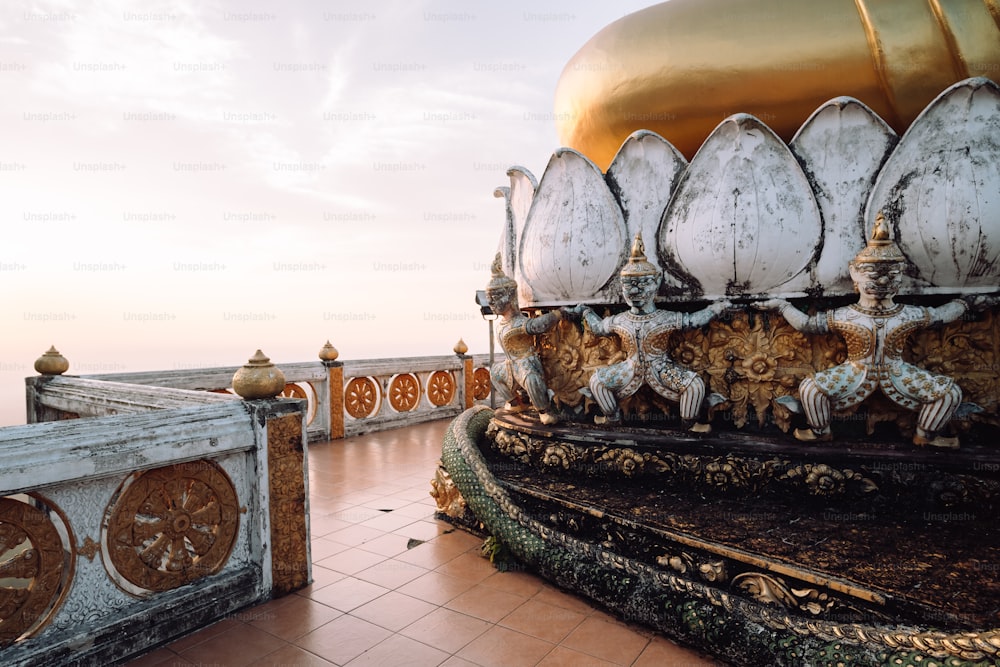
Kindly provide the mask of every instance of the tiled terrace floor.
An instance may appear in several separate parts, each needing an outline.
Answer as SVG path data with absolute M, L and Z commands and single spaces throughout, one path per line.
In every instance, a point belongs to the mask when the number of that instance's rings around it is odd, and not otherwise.
M 624 623 L 575 596 L 525 572 L 499 572 L 479 554 L 482 540 L 434 518 L 435 501 L 428 495 L 448 421 L 440 421 L 309 446 L 313 584 L 306 589 L 234 615 L 128 663 L 132 667 L 181 665 L 382 666 L 412 665 L 479 666 L 709 666 L 713 661 L 644 629 Z

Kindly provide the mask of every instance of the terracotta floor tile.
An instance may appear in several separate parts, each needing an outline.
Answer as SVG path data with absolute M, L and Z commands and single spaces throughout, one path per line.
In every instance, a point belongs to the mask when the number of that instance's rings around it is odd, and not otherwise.
M 485 587 L 481 585 L 477 585 L 445 604 L 447 608 L 488 621 L 495 623 L 503 618 L 525 602 L 526 598 Z
M 545 584 L 537 575 L 523 571 L 496 571 L 495 573 L 481 582 L 483 586 L 528 598 L 537 594 Z
M 500 621 L 500 625 L 510 628 L 534 637 L 558 644 L 587 617 L 583 614 L 547 603 L 531 599 L 514 610 Z
M 227 665 L 227 667 L 237 667 L 248 665 L 263 656 L 284 646 L 285 642 L 262 630 L 240 623 L 228 631 L 217 635 L 180 653 L 181 657 L 196 663 Z
M 309 595 L 311 599 L 344 612 L 348 612 L 387 593 L 389 589 L 352 577 L 348 577 Z
M 360 505 L 380 510 L 396 510 L 413 501 L 394 495 L 400 491 L 398 489 L 387 491 L 385 495 L 381 495 L 373 500 L 363 503 Z
M 563 646 L 618 664 L 631 664 L 643 651 L 650 641 L 648 637 L 635 630 L 615 622 L 610 622 L 600 618 L 588 617 L 561 642 Z
M 377 667 L 433 667 L 440 664 L 449 658 L 449 654 L 437 649 L 402 635 L 394 635 L 348 663 L 348 667 L 360 667 L 364 666 Z
M 353 610 L 350 614 L 397 632 L 421 618 L 433 612 L 437 606 L 397 592 L 392 591 L 380 597 Z
M 382 514 L 379 510 L 358 505 L 352 505 L 331 513 L 330 515 L 349 523 L 354 524 L 366 521 Z
M 504 628 L 496 626 L 479 636 L 456 654 L 459 657 L 473 662 L 484 667 L 507 667 L 525 665 L 535 665 L 541 660 L 554 648 L 553 644 Z
M 167 648 L 160 648 L 131 661 L 127 662 L 127 667 L 184 667 L 193 664 Z
M 669 665 L 679 667 L 725 667 L 723 663 L 715 661 L 709 657 L 700 655 L 690 649 L 684 648 L 661 636 L 655 636 L 633 664 L 633 667 L 660 667 L 664 665 Z
M 401 634 L 412 638 L 450 653 L 454 653 L 485 632 L 492 626 L 489 622 L 445 608 L 439 608 L 424 616 L 402 630 Z
M 472 581 L 458 578 L 438 572 L 430 572 L 400 587 L 397 591 L 434 604 L 442 605 L 470 589 L 476 584 Z
M 405 552 L 409 549 L 410 539 L 403 536 L 390 533 L 363 543 L 358 548 L 380 554 L 389 557 L 397 556 Z
M 537 664 L 537 667 L 618 667 L 618 663 L 608 662 L 593 656 L 578 652 L 563 646 L 558 646 Z M 658 663 L 656 667 L 680 667 L 672 663 Z
M 415 522 L 414 518 L 392 512 L 387 512 L 358 524 L 358 525 L 376 529 L 387 533 L 400 530 L 409 525 Z
M 386 556 L 357 548 L 350 548 L 317 561 L 316 564 L 329 569 L 346 574 L 351 575 L 386 560 Z
M 288 641 L 295 639 L 340 616 L 342 612 L 308 598 L 299 596 L 288 596 L 289 602 L 276 608 L 274 612 L 265 617 L 261 617 L 248 622 L 251 626 L 261 629 L 281 639 Z
M 322 538 L 315 538 L 311 540 L 310 545 L 312 562 L 315 563 L 325 558 L 350 548 L 348 545 Z
M 304 595 L 308 597 L 311 593 L 319 590 L 346 577 L 348 575 L 322 567 L 314 562 L 312 566 L 312 583 L 308 586 L 295 592 L 297 594 Z
M 414 547 L 403 554 L 398 555 L 397 559 L 430 569 L 436 569 L 470 550 L 463 543 L 443 540 L 441 537 Z
M 189 634 L 166 645 L 167 648 L 179 654 L 183 651 L 207 640 L 217 635 L 229 631 L 241 623 L 230 618 L 221 620 L 215 623 L 193 633 Z
M 442 663 L 441 667 L 482 667 L 474 663 L 456 656 L 453 656 L 446 661 L 447 662 Z
M 385 531 L 359 525 L 353 525 L 349 527 L 329 534 L 323 538 L 351 546 L 356 547 L 363 543 L 380 537 L 385 534 Z
M 336 531 L 349 527 L 351 523 L 327 514 L 321 514 L 313 511 L 310 517 L 310 538 L 315 539 Z
M 395 589 L 427 573 L 427 569 L 394 559 L 388 559 L 355 574 L 357 578 L 391 589 Z
M 434 508 L 419 502 L 414 502 L 405 505 L 395 510 L 396 513 L 411 517 L 415 519 L 433 519 L 435 511 Z
M 398 534 L 404 535 L 410 538 L 428 541 L 444 533 L 454 530 L 454 526 L 443 521 L 433 520 L 418 520 L 393 531 Z
M 593 613 L 594 609 L 588 602 L 577 596 L 558 589 L 546 583 L 541 590 L 534 597 L 534 599 L 575 611 L 588 615 Z
M 254 667 L 336 667 L 334 663 L 319 657 L 294 645 L 287 644 L 281 648 L 250 664 Z
M 309 652 L 339 665 L 344 665 L 392 635 L 389 630 L 349 615 L 344 615 L 295 640 L 294 644 Z
M 467 552 L 461 554 L 436 568 L 436 571 L 456 577 L 468 579 L 478 583 L 495 573 L 496 569 L 487 559 L 478 555 Z

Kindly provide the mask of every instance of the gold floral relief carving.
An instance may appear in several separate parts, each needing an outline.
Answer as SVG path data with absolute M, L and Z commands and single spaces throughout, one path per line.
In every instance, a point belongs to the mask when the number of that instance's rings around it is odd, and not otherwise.
M 546 382 L 550 390 L 554 391 L 553 400 L 560 407 L 575 407 L 583 403 L 584 410 L 589 407 L 590 400 L 578 390 L 588 386 L 590 376 L 594 369 L 622 361 L 625 356 L 616 337 L 595 337 L 587 327 L 561 320 L 558 325 L 546 333 L 539 336 L 536 345 L 545 373 Z
M 963 390 L 963 401 L 974 403 L 984 410 L 977 417 L 999 426 L 998 411 L 1000 399 L 1000 319 L 993 311 L 987 311 L 976 317 L 957 320 L 942 327 L 921 330 L 912 336 L 905 359 L 931 371 L 954 378 Z
M 272 552 L 272 580 L 275 591 L 278 595 L 294 591 L 309 584 L 308 535 L 306 525 L 304 467 L 304 453 L 302 445 L 302 425 L 300 413 L 295 413 L 268 420 L 268 465 L 270 488 L 270 517 Z
M 2 497 L 0 501 L 0 647 L 8 646 L 26 633 L 33 634 L 45 626 L 57 608 L 65 591 L 64 581 L 68 580 L 66 568 L 72 566 L 72 561 L 67 565 L 63 543 L 58 530 L 44 510 L 15 497 Z

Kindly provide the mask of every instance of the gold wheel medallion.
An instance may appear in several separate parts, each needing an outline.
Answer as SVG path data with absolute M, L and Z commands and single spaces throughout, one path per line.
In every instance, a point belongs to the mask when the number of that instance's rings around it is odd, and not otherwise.
M 491 389 L 491 378 L 489 370 L 481 367 L 474 370 L 473 377 L 473 395 L 475 400 L 483 400 L 489 397 Z
M 375 411 L 378 404 L 379 392 L 376 384 L 370 377 L 355 377 L 348 382 L 345 389 L 345 408 L 349 415 L 356 419 L 362 419 L 371 416 Z
M 33 496 L 19 495 L 0 498 L 0 647 L 8 646 L 20 638 L 32 635 L 45 626 L 55 613 L 67 590 L 74 569 L 68 525 L 55 509 Z M 62 533 L 54 522 L 54 518 L 62 524 Z
M 214 462 L 201 460 L 156 469 L 130 476 L 120 487 L 106 513 L 102 547 L 109 573 L 119 586 L 128 592 L 137 595 L 173 589 L 199 578 L 216 573 L 224 566 L 235 544 L 238 532 L 240 511 L 235 489 L 225 472 Z
M 398 412 L 406 412 L 414 409 L 418 405 L 420 394 L 420 388 L 417 379 L 411 374 L 400 374 L 393 378 L 389 387 L 389 397 L 392 408 Z
M 451 402 L 455 394 L 455 383 L 450 372 L 443 371 L 433 372 L 428 380 L 427 392 L 428 398 L 433 405 L 440 407 L 447 405 Z

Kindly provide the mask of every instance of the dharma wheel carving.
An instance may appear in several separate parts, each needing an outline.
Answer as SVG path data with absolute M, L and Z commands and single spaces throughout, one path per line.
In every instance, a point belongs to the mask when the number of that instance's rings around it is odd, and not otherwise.
M 489 369 L 481 367 L 475 369 L 473 375 L 473 395 L 475 400 L 484 400 L 489 397 L 491 390 L 491 379 Z
M 401 374 L 394 377 L 390 383 L 389 388 L 389 398 L 391 407 L 398 412 L 406 412 L 412 410 L 417 406 L 420 396 L 420 386 L 416 377 L 412 374 Z
M 109 573 L 119 586 L 133 594 L 170 590 L 202 577 L 216 573 L 225 565 L 235 544 L 238 532 L 240 508 L 234 486 L 224 471 L 212 461 L 200 460 L 133 474 L 121 486 L 107 509 L 102 544 Z
M 379 387 L 370 377 L 354 377 L 346 384 L 344 398 L 345 408 L 349 415 L 356 419 L 362 419 L 370 416 L 376 411 L 379 401 Z
M 0 647 L 8 646 L 23 636 L 33 634 L 45 626 L 61 602 L 73 572 L 73 559 L 67 557 L 69 551 L 59 530 L 50 517 L 54 517 L 62 521 L 63 529 L 68 532 L 68 526 L 53 508 L 30 496 L 0 497 Z
M 449 404 L 453 399 L 455 395 L 455 382 L 451 373 L 446 371 L 436 371 L 430 375 L 427 384 L 427 397 L 434 406 L 441 407 Z

